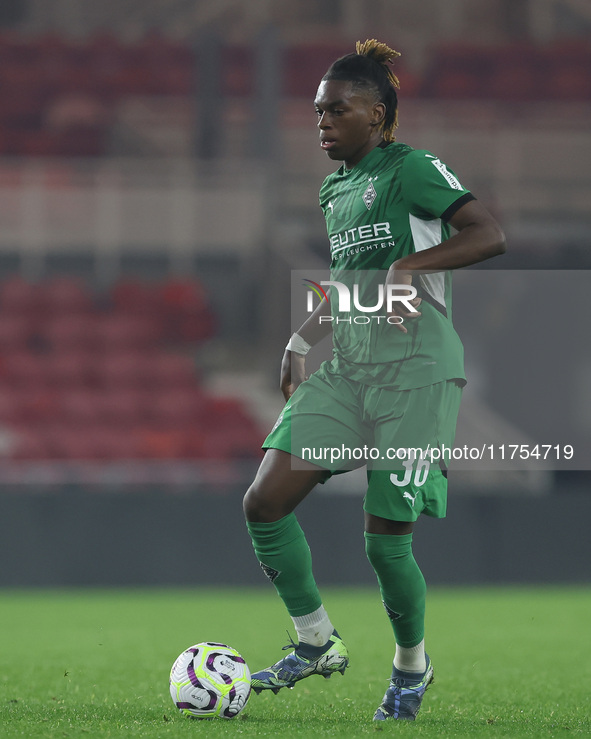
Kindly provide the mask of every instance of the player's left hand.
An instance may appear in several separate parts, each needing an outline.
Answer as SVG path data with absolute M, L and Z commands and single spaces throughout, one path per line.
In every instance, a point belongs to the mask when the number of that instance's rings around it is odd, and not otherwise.
M 402 302 L 394 302 L 391 310 L 387 312 L 388 317 L 397 317 L 402 320 L 390 323 L 403 333 L 408 333 L 408 330 L 404 324 L 407 320 L 412 320 L 422 316 L 421 312 L 417 310 L 423 300 L 419 296 L 407 301 L 416 311 L 409 311 Z M 389 285 L 412 285 L 412 275 L 408 274 L 403 274 L 389 273 L 386 282 L 386 290 Z

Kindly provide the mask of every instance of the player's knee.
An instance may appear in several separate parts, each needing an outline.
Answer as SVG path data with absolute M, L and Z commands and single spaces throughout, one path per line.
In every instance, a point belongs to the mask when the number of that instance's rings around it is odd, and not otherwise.
M 252 484 L 247 491 L 243 500 L 243 508 L 246 520 L 253 522 L 269 523 L 278 520 L 286 515 L 281 508 L 273 498 L 272 492 L 257 478 Z

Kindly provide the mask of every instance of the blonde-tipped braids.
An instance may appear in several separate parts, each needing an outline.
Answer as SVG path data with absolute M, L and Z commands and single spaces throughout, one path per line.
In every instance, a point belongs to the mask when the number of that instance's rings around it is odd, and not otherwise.
M 383 137 L 386 142 L 396 141 L 394 133 L 398 126 L 398 102 L 396 90 L 400 88 L 399 80 L 392 70 L 391 65 L 401 54 L 375 39 L 369 39 L 364 42 L 357 41 L 356 46 L 356 53 L 349 54 L 335 61 L 324 76 L 322 80 L 336 80 L 349 81 L 355 85 L 373 91 L 379 101 L 384 104 L 386 110 L 384 118 L 381 124 Z

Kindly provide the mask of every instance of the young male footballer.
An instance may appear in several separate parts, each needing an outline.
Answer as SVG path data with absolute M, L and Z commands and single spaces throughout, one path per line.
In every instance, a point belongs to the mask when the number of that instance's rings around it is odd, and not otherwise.
M 326 219 L 331 251 L 331 291 L 287 344 L 281 367 L 281 387 L 287 403 L 276 425 L 264 442 L 265 456 L 243 503 L 255 553 L 293 620 L 298 639 L 291 652 L 271 666 L 252 674 L 252 689 L 278 691 L 314 674 L 327 676 L 348 666 L 348 651 L 325 610 L 313 575 L 310 550 L 293 510 L 319 482 L 355 466 L 343 452 L 339 460 L 323 454 L 329 449 L 376 450 L 367 463 L 367 487 L 364 503 L 366 552 L 378 581 L 385 610 L 393 628 L 395 643 L 391 681 L 373 720 L 415 719 L 434 671 L 424 641 L 425 581 L 412 553 L 413 526 L 420 514 L 445 517 L 447 484 L 445 463 L 429 456 L 429 451 L 452 447 L 464 376 L 462 345 L 451 322 L 450 272 L 504 253 L 505 237 L 495 220 L 436 155 L 395 141 L 398 81 L 390 66 L 399 54 L 376 40 L 357 43 L 356 52 L 336 60 L 322 78 L 315 100 L 321 149 L 342 165 L 322 183 L 319 202 Z M 307 379 L 305 365 L 306 352 L 332 330 L 334 355 Z M 390 456 L 393 450 L 408 450 L 408 456 Z

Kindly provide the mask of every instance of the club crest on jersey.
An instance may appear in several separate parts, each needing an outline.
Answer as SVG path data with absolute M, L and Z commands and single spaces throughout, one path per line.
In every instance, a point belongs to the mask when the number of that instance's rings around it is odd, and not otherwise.
M 371 179 L 362 197 L 365 204 L 368 210 L 370 210 L 377 196 L 377 193 Z

